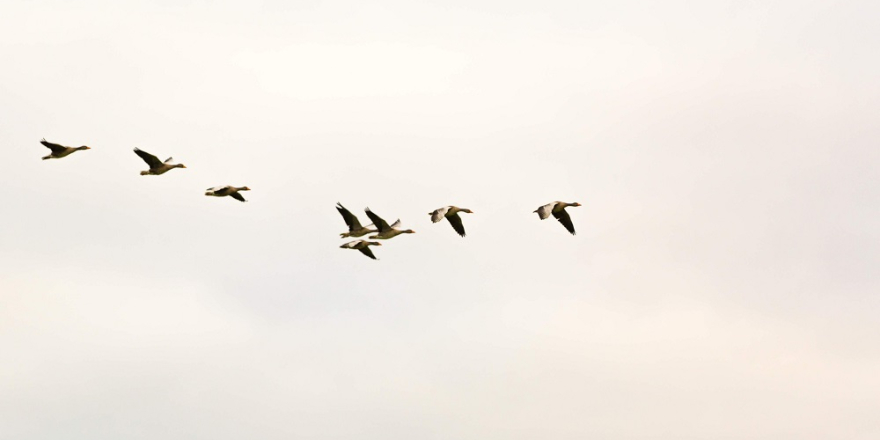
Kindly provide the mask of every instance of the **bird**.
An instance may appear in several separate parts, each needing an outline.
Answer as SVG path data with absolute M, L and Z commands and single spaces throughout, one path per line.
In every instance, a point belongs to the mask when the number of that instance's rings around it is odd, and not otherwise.
M 378 260 L 369 248 L 369 246 L 379 246 L 383 245 L 379 242 L 374 242 L 363 240 L 356 240 L 347 243 L 340 246 L 340 248 L 349 249 L 354 249 L 359 251 L 371 259 Z
M 352 237 L 360 237 L 369 233 L 378 232 L 377 229 L 369 228 L 370 225 L 362 226 L 356 216 L 344 207 L 341 203 L 337 203 L 336 209 L 342 216 L 349 229 L 349 232 L 343 233 L 340 234 L 341 238 Z
M 43 160 L 52 159 L 58 159 L 63 158 L 71 154 L 76 151 L 84 150 L 88 150 L 92 148 L 87 146 L 73 147 L 68 147 L 53 143 L 48 142 L 44 137 L 40 142 L 40 143 L 48 148 L 52 151 L 49 155 L 42 157 Z
M 574 226 L 569 215 L 564 209 L 569 206 L 578 207 L 582 205 L 576 202 L 572 203 L 568 203 L 559 201 L 555 201 L 540 207 L 533 212 L 537 212 L 541 220 L 548 218 L 552 214 L 572 235 L 576 235 Z
M 400 234 L 405 233 L 411 234 L 416 232 L 410 229 L 404 230 L 398 229 L 402 223 L 398 219 L 393 225 L 389 226 L 387 222 L 374 213 L 367 207 L 365 211 L 367 215 L 378 229 L 378 234 L 367 237 L 373 239 L 390 239 Z
M 135 147 L 134 152 L 140 157 L 149 165 L 150 169 L 140 172 L 140 175 L 160 175 L 174 168 L 186 168 L 186 166 L 182 164 L 173 164 L 169 163 L 174 159 L 170 157 L 163 163 L 155 156 Z
M 245 202 L 247 201 L 240 193 L 240 191 L 248 191 L 251 189 L 247 186 L 241 187 L 236 187 L 228 185 L 227 186 L 215 187 L 207 189 L 205 195 L 208 196 L 221 197 L 230 196 L 235 199 L 241 202 Z
M 473 213 L 470 209 L 455 207 L 457 206 L 446 206 L 448 207 L 439 208 L 430 213 L 429 214 L 433 223 L 436 223 L 440 221 L 445 217 L 449 222 L 453 229 L 462 237 L 466 236 L 465 230 L 461 219 L 458 214 L 460 212 Z

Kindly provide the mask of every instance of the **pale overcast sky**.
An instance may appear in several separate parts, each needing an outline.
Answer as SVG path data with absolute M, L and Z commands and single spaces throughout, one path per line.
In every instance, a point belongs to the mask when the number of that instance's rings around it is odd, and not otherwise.
M 309 1 L 221 2 L 9 1 L 0 6 L 0 140 L 4 194 L 0 245 L 0 439 L 364 439 L 374 440 L 638 439 L 880 439 L 880 184 L 880 64 L 877 2 L 765 2 Z M 366 221 L 364 206 L 417 231 L 375 247 L 379 262 L 340 248 L 344 223 L 333 207 L 338 200 Z M 583 203 L 569 210 L 579 234 L 571 237 L 555 220 L 539 221 L 533 209 L 554 199 Z M 445 223 L 431 224 L 427 212 L 449 204 L 470 208 L 463 240 Z M 139 176 L 146 165 L 131 152 L 134 146 L 188 165 L 161 176 Z M 251 186 L 247 203 L 204 197 L 204 188 L 226 184 Z M 61 160 L 43 161 L 41 140 L 93 148 Z

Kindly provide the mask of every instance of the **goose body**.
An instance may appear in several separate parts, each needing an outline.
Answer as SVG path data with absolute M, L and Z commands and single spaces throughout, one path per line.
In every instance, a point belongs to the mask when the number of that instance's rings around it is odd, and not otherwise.
M 455 207 L 457 206 L 446 206 L 448 207 L 439 208 L 430 213 L 432 222 L 437 223 L 443 219 L 447 219 L 454 230 L 462 237 L 466 236 L 465 230 L 461 219 L 458 214 L 460 212 L 473 213 L 470 209 Z
M 241 187 L 228 186 L 215 187 L 207 189 L 205 195 L 207 196 L 222 197 L 229 196 L 241 202 L 246 202 L 246 200 L 239 191 L 248 191 L 251 189 L 247 186 Z
M 77 151 L 84 150 L 88 150 L 91 148 L 87 146 L 73 147 L 69 147 L 49 142 L 44 138 L 39 142 L 52 151 L 49 155 L 42 157 L 43 160 L 52 159 L 58 159 L 63 158 Z
M 398 235 L 405 233 L 410 234 L 416 232 L 410 229 L 405 230 L 399 229 L 401 224 L 400 220 L 398 220 L 393 224 L 389 226 L 387 222 L 367 208 L 365 209 L 366 213 L 378 230 L 376 235 L 369 236 L 370 239 L 390 239 Z
M 137 148 L 133 151 L 148 164 L 150 170 L 141 171 L 140 175 L 160 175 L 174 168 L 186 168 L 186 166 L 182 164 L 173 164 L 170 162 L 174 159 L 170 157 L 164 162 L 160 161 L 157 157 L 151 154 Z
M 568 203 L 559 201 L 555 201 L 540 207 L 533 212 L 538 213 L 541 220 L 545 219 L 552 215 L 573 235 L 575 235 L 575 229 L 570 217 L 565 208 L 570 206 L 575 207 L 581 206 L 581 204 L 576 202 L 572 203 Z
M 365 227 L 361 225 L 357 217 L 339 203 L 337 203 L 337 210 L 343 218 L 349 228 L 349 232 L 339 234 L 342 238 L 351 237 L 360 237 L 374 232 L 378 232 L 378 229 L 370 228 L 371 224 Z
M 340 246 L 340 248 L 357 250 L 372 259 L 377 260 L 375 256 L 369 248 L 369 246 L 381 246 L 382 244 L 378 242 L 372 242 L 364 240 L 357 240 L 346 243 Z

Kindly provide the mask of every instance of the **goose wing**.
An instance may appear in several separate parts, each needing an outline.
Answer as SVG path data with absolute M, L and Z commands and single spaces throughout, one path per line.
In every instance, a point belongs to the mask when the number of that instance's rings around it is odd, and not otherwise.
M 162 166 L 163 164 L 157 157 L 151 154 L 137 148 L 133 151 L 146 162 L 151 169 L 158 168 Z
M 449 207 L 442 207 L 444 208 L 439 208 L 435 210 L 431 213 L 431 219 L 433 223 L 434 223 L 438 222 L 442 220 L 449 210 Z
M 339 247 L 343 248 L 348 249 L 353 249 L 359 244 L 363 241 L 361 240 L 355 240 L 344 244 Z
M 377 215 L 372 212 L 369 208 L 366 208 L 365 212 L 370 219 L 377 228 L 379 233 L 387 231 L 391 229 L 387 222 Z
M 44 137 L 40 142 L 43 145 L 50 149 L 54 153 L 59 153 L 64 151 L 68 148 L 61 145 L 53 143 L 46 141 Z
M 377 259 L 368 246 L 367 246 L 357 249 L 362 253 L 370 258 L 375 260 Z
M 447 219 L 455 231 L 462 237 L 466 235 L 462 220 L 457 213 L 452 215 L 446 216 Z
M 554 212 L 553 215 L 572 235 L 576 235 L 574 226 L 568 213 L 563 209 L 556 212 Z
M 238 191 L 234 191 L 229 194 L 231 197 L 242 202 L 246 202 L 246 200 Z
M 337 207 L 336 208 L 348 226 L 350 232 L 357 230 L 362 229 L 362 227 L 357 217 L 344 207 L 341 203 L 337 203 Z
M 547 204 L 540 207 L 535 211 L 533 212 L 537 212 L 541 220 L 548 218 L 551 214 L 553 209 L 556 204 L 556 202 L 552 202 L 552 203 Z
M 166 159 L 164 163 L 170 163 L 173 159 L 173 157 L 170 157 Z

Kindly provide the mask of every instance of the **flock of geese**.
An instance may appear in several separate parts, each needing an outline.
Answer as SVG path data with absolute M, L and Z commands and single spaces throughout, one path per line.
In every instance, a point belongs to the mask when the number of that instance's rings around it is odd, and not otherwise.
M 402 234 L 411 234 L 416 232 L 410 229 L 401 229 L 401 223 L 399 219 L 391 225 L 368 208 L 364 210 L 371 223 L 363 227 L 358 218 L 338 202 L 336 208 L 348 227 L 349 231 L 340 234 L 341 238 L 360 237 L 370 234 L 367 239 L 388 240 Z M 570 216 L 564 208 L 582 206 L 578 202 L 571 203 L 555 201 L 537 208 L 534 212 L 543 220 L 551 216 L 557 219 L 571 234 L 575 236 L 575 229 Z M 436 223 L 446 219 L 455 231 L 462 237 L 467 236 L 460 213 L 474 213 L 470 209 L 453 206 L 445 206 L 429 213 L 432 222 Z M 134 152 L 149 166 L 148 170 L 141 171 L 140 175 L 161 175 L 175 168 L 186 168 L 186 165 L 171 163 L 174 159 L 170 157 L 163 162 L 154 155 L 135 147 Z M 231 197 L 241 202 L 247 202 L 240 192 L 251 190 L 247 186 L 239 187 L 228 185 L 208 188 L 204 195 L 215 197 Z M 50 149 L 51 153 L 41 159 L 61 159 L 77 151 L 90 150 L 89 146 L 70 147 L 52 143 L 42 139 L 41 144 Z M 372 259 L 377 260 L 369 246 L 381 246 L 381 242 L 359 239 L 343 244 L 340 248 L 357 250 Z

